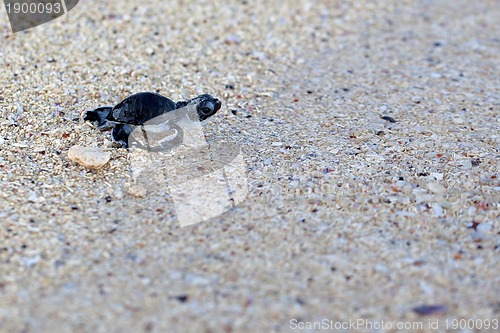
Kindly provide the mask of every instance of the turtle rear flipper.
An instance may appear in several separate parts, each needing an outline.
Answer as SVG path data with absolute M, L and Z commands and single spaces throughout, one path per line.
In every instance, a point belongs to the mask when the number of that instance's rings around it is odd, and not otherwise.
M 113 109 L 113 107 L 100 107 L 93 110 L 85 111 L 82 113 L 82 117 L 83 121 L 86 121 L 97 122 L 97 125 L 100 130 L 103 131 L 111 129 L 114 126 L 108 122 L 108 119 Z

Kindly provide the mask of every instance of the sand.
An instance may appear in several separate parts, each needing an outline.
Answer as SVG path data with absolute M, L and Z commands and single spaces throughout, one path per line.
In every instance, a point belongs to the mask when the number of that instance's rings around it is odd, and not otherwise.
M 494 332 L 485 324 L 500 317 L 499 159 L 500 61 L 500 4 L 496 1 L 332 1 L 142 1 L 81 1 L 68 15 L 28 31 L 12 34 L 5 11 L 1 11 L 0 162 L 0 332 L 313 332 L 313 324 L 326 319 L 335 332 L 442 332 L 457 319 L 475 320 L 465 332 Z M 194 225 L 181 227 L 168 188 L 162 193 L 134 195 L 133 167 L 128 150 L 112 148 L 109 135 L 77 120 L 81 111 L 114 104 L 138 91 L 156 91 L 177 101 L 208 92 L 224 101 L 222 109 L 203 127 L 208 143 L 240 145 L 244 156 L 249 192 L 245 200 L 226 213 Z M 112 154 L 110 163 L 98 170 L 89 170 L 69 160 L 66 153 L 74 145 L 99 147 Z M 336 327 L 351 320 L 387 325 L 380 327 Z M 401 330 L 387 324 L 424 325 Z M 434 305 L 435 309 L 414 309 Z

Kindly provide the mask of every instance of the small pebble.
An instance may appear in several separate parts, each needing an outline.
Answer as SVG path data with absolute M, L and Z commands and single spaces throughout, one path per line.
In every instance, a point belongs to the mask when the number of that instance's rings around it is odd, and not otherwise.
M 477 212 L 477 208 L 475 207 L 469 207 L 467 211 L 467 215 L 470 216 L 475 216 Z
M 226 37 L 225 42 L 228 44 L 239 44 L 241 43 L 241 39 L 238 36 L 234 35 L 230 35 Z
M 445 200 L 443 200 L 439 202 L 440 206 L 446 209 L 448 209 L 452 207 L 451 203 Z
M 176 296 L 176 300 L 177 300 L 182 303 L 185 303 L 189 298 L 189 296 L 187 295 L 178 295 L 180 296 Z
M 382 116 L 381 118 L 384 120 L 389 121 L 387 122 L 393 123 L 398 122 L 395 119 L 389 116 Z
M 109 153 L 104 152 L 101 148 L 95 147 L 83 147 L 78 145 L 70 148 L 68 152 L 68 158 L 72 161 L 77 163 L 88 169 L 99 169 L 108 163 L 111 157 Z
M 423 97 L 417 96 L 415 96 L 411 98 L 411 101 L 416 104 L 419 104 L 421 102 L 422 98 Z
M 478 225 L 476 229 L 477 231 L 485 233 L 490 231 L 491 229 L 492 231 L 492 224 L 490 223 L 483 222 Z
M 462 169 L 467 170 L 471 169 L 472 167 L 472 162 L 469 160 L 463 160 L 461 161 L 462 167 Z
M 403 193 L 408 195 L 409 194 L 412 192 L 412 185 L 410 184 L 405 184 L 402 188 L 401 190 Z
M 446 191 L 445 187 L 442 185 L 441 184 L 432 182 L 427 184 L 427 188 L 432 192 L 436 194 L 444 194 Z
M 435 203 L 432 206 L 432 207 L 436 216 L 441 217 L 444 215 L 444 211 L 442 207 L 439 204 Z
M 38 153 L 44 154 L 46 151 L 45 147 L 41 146 L 39 147 L 35 147 L 33 150 L 33 152 Z
M 477 230 L 477 229 L 480 224 L 479 222 L 471 221 L 473 222 L 468 222 L 466 226 L 469 229 Z
M 36 192 L 32 191 L 27 192 L 29 193 L 28 197 L 28 201 L 31 202 L 35 203 L 39 201 L 39 197 L 37 196 Z
M 419 315 L 423 316 L 428 315 L 443 314 L 447 312 L 447 307 L 444 305 L 424 305 L 413 308 L 413 311 Z
M 431 173 L 431 176 L 435 178 L 437 181 L 441 181 L 443 178 L 443 174 L 441 173 Z
M 142 198 L 146 196 L 147 192 L 147 190 L 145 187 L 138 185 L 132 185 L 128 188 L 127 192 L 131 195 L 138 198 Z

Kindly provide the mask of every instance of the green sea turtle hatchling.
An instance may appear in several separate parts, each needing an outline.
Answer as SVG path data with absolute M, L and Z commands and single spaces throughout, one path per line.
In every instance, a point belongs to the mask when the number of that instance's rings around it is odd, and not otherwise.
M 221 107 L 221 102 L 217 99 L 208 94 L 204 94 L 190 100 L 174 102 L 168 98 L 156 93 L 146 92 L 141 92 L 128 97 L 113 107 L 107 106 L 88 111 L 82 112 L 82 119 L 97 123 L 98 129 L 102 131 L 112 130 L 111 135 L 113 141 L 124 148 L 132 146 L 149 150 L 158 151 L 174 148 L 183 142 L 183 132 L 181 123 L 203 121 L 215 114 Z M 134 137 L 134 129 L 141 125 L 141 132 L 144 140 Z

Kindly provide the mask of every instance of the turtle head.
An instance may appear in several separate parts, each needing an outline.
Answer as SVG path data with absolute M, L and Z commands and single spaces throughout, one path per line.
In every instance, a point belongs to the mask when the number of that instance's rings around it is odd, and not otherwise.
M 196 110 L 200 121 L 203 121 L 215 114 L 221 107 L 221 102 L 217 99 L 208 94 L 204 94 L 190 100 L 188 104 L 192 105 L 196 105 Z

